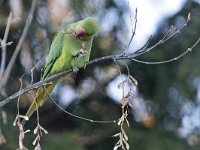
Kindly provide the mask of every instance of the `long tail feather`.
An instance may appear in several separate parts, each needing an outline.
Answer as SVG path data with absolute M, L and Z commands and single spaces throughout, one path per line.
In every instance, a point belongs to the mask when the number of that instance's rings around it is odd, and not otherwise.
M 29 119 L 33 113 L 40 107 L 41 107 L 48 98 L 48 94 L 46 92 L 45 88 L 47 89 L 48 93 L 52 93 L 51 92 L 55 86 L 59 79 L 57 79 L 53 81 L 52 84 L 46 85 L 44 89 L 44 87 L 41 87 L 37 90 L 36 97 L 31 105 L 28 110 L 26 114 L 27 117 L 28 115 Z M 26 121 L 27 120 L 23 120 L 22 123 L 22 125 L 25 125 Z

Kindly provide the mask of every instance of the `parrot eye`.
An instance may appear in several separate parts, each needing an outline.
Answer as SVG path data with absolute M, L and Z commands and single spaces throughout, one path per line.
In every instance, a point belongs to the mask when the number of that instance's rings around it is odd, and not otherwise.
M 79 38 L 85 35 L 85 31 L 82 27 L 76 34 L 76 37 Z

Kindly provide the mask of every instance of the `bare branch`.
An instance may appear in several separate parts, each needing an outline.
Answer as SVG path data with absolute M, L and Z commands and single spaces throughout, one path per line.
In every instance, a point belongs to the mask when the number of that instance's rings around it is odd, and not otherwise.
M 133 53 L 141 53 L 145 51 L 146 51 L 152 37 L 153 36 L 150 36 L 146 43 L 140 48 L 136 51 Z
M 8 42 L 0 46 L 1 49 L 3 46 L 8 46 L 12 44 L 14 42 L 10 41 L 12 42 Z
M 151 47 L 149 48 L 147 48 L 142 51 L 137 51 L 134 53 L 124 53 L 113 55 L 106 56 L 94 59 L 86 63 L 86 66 L 103 61 L 107 60 L 111 60 L 115 62 L 117 60 L 122 60 L 127 59 L 139 62 L 139 63 L 143 63 L 147 64 L 147 63 L 148 62 L 138 60 L 136 59 L 135 58 L 142 55 L 158 46 L 158 45 L 162 44 L 172 38 L 182 30 L 188 23 L 191 17 L 188 15 L 189 16 L 186 22 L 183 27 L 170 36 L 166 36 L 170 33 L 168 33 L 157 43 Z M 12 95 L 0 102 L 0 107 L 2 107 L 16 98 L 20 95 L 21 95 L 31 90 L 37 89 L 38 88 L 47 84 L 51 84 L 51 80 L 52 82 L 53 80 L 69 73 L 74 72 L 74 70 L 73 68 L 56 74 L 51 76 L 51 77 L 45 79 L 35 83 L 19 91 Z M 192 47 L 187 49 L 187 50 L 178 56 L 172 59 L 165 61 L 162 62 L 165 63 L 173 61 L 174 61 L 182 57 L 194 48 L 200 43 L 200 38 L 198 38 L 198 39 Z M 161 64 L 161 62 L 152 62 L 152 64 L 154 63 Z M 76 69 L 80 69 L 85 68 L 85 64 L 83 67 L 78 68 Z M 151 62 L 148 63 L 149 64 L 151 64 Z
M 14 99 L 18 97 L 18 96 L 23 94 L 31 90 L 33 90 L 45 85 L 49 83 L 55 79 L 72 72 L 75 71 L 72 69 L 68 69 L 68 70 L 58 73 L 50 77 L 35 83 L 21 90 L 10 96 L 4 100 L 0 102 L 0 107 L 2 107 Z M 114 60 L 112 61 L 128 59 L 132 60 L 139 55 L 136 54 L 128 55 L 127 55 L 123 53 L 121 54 L 111 55 L 98 58 L 92 60 L 86 63 L 86 66 L 103 61 L 108 60 Z M 196 45 L 200 43 L 200 38 L 199 38 L 192 47 L 188 49 L 183 53 L 182 54 L 178 56 L 176 60 L 180 58 L 185 55 L 184 53 L 187 53 L 192 50 L 191 49 L 195 48 Z M 85 68 L 85 66 L 83 67 L 77 68 L 80 69 Z
M 180 33 L 188 24 L 191 19 L 191 14 L 189 13 L 187 17 L 187 19 L 183 26 L 182 27 L 178 29 L 177 27 L 173 26 L 171 26 L 167 33 L 164 35 L 162 39 L 157 42 L 157 43 L 150 47 L 146 49 L 144 49 L 141 53 L 140 50 L 137 54 L 137 56 L 140 56 L 148 52 L 149 52 L 154 49 L 158 46 L 166 42 L 174 37 Z
M 136 62 L 145 64 L 150 65 L 154 65 L 163 64 L 175 61 L 179 59 L 188 53 L 191 52 L 194 47 L 199 43 L 200 43 L 200 37 L 193 45 L 192 47 L 188 48 L 186 48 L 188 49 L 176 57 L 163 61 L 152 62 L 144 61 L 132 58 L 131 60 L 132 60 Z
M 27 33 L 32 21 L 33 16 L 36 6 L 38 0 L 33 0 L 32 3 L 30 11 L 27 19 L 26 22 L 23 32 L 19 41 L 14 52 L 10 61 L 6 69 L 2 78 L 2 80 L 0 80 L 0 89 L 2 89 L 4 87 L 8 80 L 10 76 L 11 72 L 11 71 L 16 60 L 17 56 L 18 55 L 20 51 L 25 38 Z
M 2 77 L 5 69 L 6 61 L 6 52 L 7 54 L 6 50 L 7 52 L 6 48 L 7 44 L 6 44 L 8 36 L 10 29 L 12 16 L 12 12 L 10 12 L 7 23 L 6 28 L 4 35 L 3 40 L 0 40 L 0 41 L 2 48 L 2 56 L 1 60 L 0 75 L 0 81 Z
M 128 44 L 128 48 L 129 47 L 132 41 L 134 36 L 135 36 L 136 32 L 137 18 L 137 8 L 135 9 L 135 13 L 134 26 L 133 23 L 130 10 L 130 5 L 129 7 L 129 11 L 130 17 L 132 28 L 132 35 L 130 40 Z M 129 3 L 128 2 L 128 4 L 129 4 Z

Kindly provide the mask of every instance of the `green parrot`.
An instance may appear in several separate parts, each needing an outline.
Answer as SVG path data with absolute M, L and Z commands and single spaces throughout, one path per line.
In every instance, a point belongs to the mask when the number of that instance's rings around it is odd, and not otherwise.
M 75 68 L 82 67 L 86 64 L 85 63 L 89 61 L 90 54 L 94 35 L 98 30 L 99 26 L 98 22 L 92 17 L 88 17 L 83 20 L 64 26 L 55 36 L 51 45 L 44 71 L 42 78 L 43 79 L 47 78 L 55 74 L 71 68 Z M 44 87 L 41 87 L 37 90 L 36 97 L 28 110 L 26 114 L 26 116 L 30 117 L 33 113 L 33 112 L 37 110 L 38 107 L 42 106 L 48 97 L 48 96 Z M 53 80 L 52 83 L 45 86 L 49 94 L 51 92 L 60 78 Z

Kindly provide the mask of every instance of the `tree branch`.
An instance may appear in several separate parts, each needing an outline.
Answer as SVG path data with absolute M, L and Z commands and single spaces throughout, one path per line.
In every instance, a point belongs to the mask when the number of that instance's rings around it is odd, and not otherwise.
M 132 28 L 132 35 L 128 44 L 128 48 L 129 47 L 136 33 L 136 29 L 137 25 L 136 27 L 137 23 L 137 9 L 136 7 L 135 12 L 134 25 L 133 23 L 131 14 L 130 9 L 129 3 L 128 1 L 129 11 L 130 17 Z
M 10 41 L 12 42 L 8 42 L 3 45 L 0 46 L 1 49 L 3 46 L 8 46 L 12 44 L 14 42 Z
M 132 53 L 124 53 L 113 55 L 106 56 L 94 59 L 86 63 L 86 66 L 103 61 L 110 60 L 116 61 L 117 60 L 122 60 L 127 59 L 135 61 L 140 63 L 151 64 L 158 64 L 171 62 L 179 59 L 189 52 L 194 48 L 200 43 L 200 36 L 198 39 L 192 46 L 178 56 L 174 58 L 165 61 L 159 62 L 148 62 L 142 61 L 135 59 L 135 58 L 144 54 L 150 51 L 155 48 L 161 44 L 165 43 L 167 41 L 172 38 L 182 30 L 187 25 L 191 18 L 189 13 L 186 22 L 182 28 L 178 29 L 172 26 L 170 29 L 160 41 L 154 45 L 149 48 L 146 47 L 146 46 L 142 49 L 140 49 Z M 47 84 L 51 84 L 51 80 L 52 81 L 55 79 L 65 75 L 71 72 L 75 72 L 73 68 L 72 68 L 65 71 L 58 73 L 36 83 L 32 84 L 25 88 L 20 90 L 19 91 L 0 102 L 0 108 L 2 107 L 16 98 L 21 95 L 31 90 L 37 89 L 38 88 Z M 174 34 L 170 35 L 172 28 L 176 29 Z M 85 66 L 78 68 L 79 69 L 85 68 Z
M 7 44 L 6 44 L 8 37 L 8 36 L 10 29 L 12 16 L 12 12 L 10 12 L 7 23 L 3 39 L 4 40 L 0 40 L 1 45 L 2 49 L 2 56 L 1 60 L 0 73 L 0 80 L 1 80 L 5 69 L 6 61 L 6 52 L 7 54 L 6 50 L 7 52 L 6 48 Z
M 23 94 L 31 90 L 32 90 L 36 89 L 47 84 L 51 84 L 51 80 L 52 81 L 55 79 L 72 72 L 75 70 L 73 68 L 56 74 L 52 76 L 40 81 L 28 86 L 28 87 L 25 88 L 20 90 L 14 94 L 10 96 L 4 100 L 0 102 L 0 107 L 2 107 L 13 100 L 14 99 Z M 116 61 L 117 60 L 122 60 L 126 59 L 133 60 L 136 56 L 137 58 L 137 54 L 135 55 L 131 55 L 123 53 L 121 54 L 111 55 L 98 58 L 92 60 L 86 63 L 86 66 L 103 61 L 110 60 Z M 174 57 L 172 61 L 180 59 L 182 57 L 187 53 L 191 51 L 200 43 L 200 36 L 196 42 L 195 42 L 191 48 L 189 48 L 175 59 Z M 80 69 L 85 68 L 85 66 L 83 67 L 77 68 Z M 139 63 L 143 63 L 142 61 Z M 169 62 L 171 62 L 170 60 Z M 166 61 L 165 63 L 167 63 Z M 150 62 L 149 64 L 151 64 Z
M 148 48 L 144 47 L 144 49 L 142 48 L 136 51 L 134 54 L 137 54 L 137 57 L 149 52 L 154 49 L 158 46 L 168 41 L 177 35 L 187 26 L 191 19 L 191 13 L 189 13 L 187 17 L 186 21 L 181 28 L 178 29 L 178 28 L 172 25 L 168 31 L 163 37 L 162 39 L 157 42 L 157 43 L 152 46 Z M 148 40 L 147 44 L 149 42 Z
M 200 37 L 193 45 L 192 47 L 188 48 L 186 49 L 188 50 L 186 50 L 180 54 L 176 57 L 166 60 L 162 61 L 158 61 L 154 62 L 156 61 L 152 62 L 144 61 L 132 58 L 131 60 L 136 62 L 148 65 L 154 65 L 163 64 L 175 61 L 179 59 L 185 55 L 190 52 L 195 48 L 193 47 L 197 47 L 195 46 L 200 43 Z
M 12 68 L 13 68 L 15 62 L 18 55 L 20 51 L 25 38 L 27 34 L 29 28 L 31 24 L 33 17 L 33 16 L 36 6 L 38 0 L 33 0 L 32 3 L 30 11 L 27 19 L 26 22 L 23 32 L 19 41 L 17 45 L 10 61 L 5 71 L 1 80 L 0 81 L 0 89 L 2 89 L 6 84 L 10 76 Z

